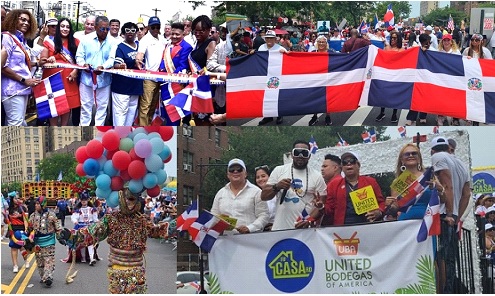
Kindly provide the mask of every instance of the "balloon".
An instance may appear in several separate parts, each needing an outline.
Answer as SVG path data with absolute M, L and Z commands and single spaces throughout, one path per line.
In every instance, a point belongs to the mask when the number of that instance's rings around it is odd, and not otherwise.
M 118 170 L 114 167 L 113 162 L 112 160 L 107 160 L 104 165 L 103 168 L 103 172 L 109 176 L 112 177 L 117 175 L 118 174 Z
M 147 169 L 151 172 L 155 172 L 161 169 L 163 169 L 163 163 L 161 159 L 158 155 L 151 155 L 145 159 L 145 164 Z
M 159 133 L 157 132 L 152 132 L 148 134 L 148 140 L 150 140 L 154 138 L 158 138 L 161 139 L 161 137 Z
M 95 182 L 98 189 L 99 188 L 103 190 L 108 190 L 110 189 L 111 181 L 111 177 L 106 174 L 101 174 L 96 178 Z
M 96 188 L 95 193 L 98 198 L 103 198 L 107 199 L 111 192 L 110 188 L 106 189 L 98 188 Z
M 146 173 L 146 167 L 144 163 L 142 161 L 138 160 L 135 160 L 130 163 L 127 170 L 129 175 L 132 179 L 141 179 Z
M 89 176 L 93 176 L 97 175 L 100 169 L 98 161 L 94 159 L 90 158 L 86 160 L 85 159 L 83 166 L 84 172 Z
M 158 154 L 162 151 L 164 147 L 164 143 L 160 136 L 157 138 L 153 138 L 149 140 L 150 143 L 152 147 L 152 153 L 154 154 Z
M 119 190 L 123 189 L 124 184 L 124 180 L 119 176 L 115 176 L 111 178 L 111 184 L 110 188 L 113 190 Z
M 107 160 L 106 155 L 102 155 L 101 157 L 97 159 L 98 162 L 100 166 L 100 168 L 103 168 L 105 163 L 106 163 Z
M 161 191 L 159 186 L 158 185 L 152 188 L 148 189 L 147 188 L 147 192 L 148 196 L 153 197 L 155 197 L 159 195 Z
M 86 146 L 82 146 L 76 149 L 75 156 L 76 160 L 80 163 L 84 163 L 89 157 L 87 154 L 86 150 Z
M 116 150 L 112 151 L 106 151 L 106 156 L 108 160 L 110 160 L 114 157 L 112 156 L 118 151 Z
M 113 128 L 111 127 L 113 126 L 97 126 L 96 128 L 98 131 L 105 132 Z
M 136 155 L 143 158 L 146 158 L 151 155 L 152 149 L 152 147 L 150 141 L 146 139 L 141 139 L 136 143 L 134 148 L 135 150 Z
M 120 176 L 124 181 L 124 182 L 128 181 L 132 179 L 129 175 L 127 170 L 121 170 L 120 172 Z
M 148 133 L 146 131 L 143 127 L 139 127 L 135 129 L 133 129 L 135 130 L 131 132 L 128 136 L 129 138 L 134 139 L 134 137 L 138 134 L 144 134 Z
M 128 138 L 124 138 L 120 140 L 119 149 L 120 150 L 128 152 L 134 147 L 134 143 L 132 139 Z
M 143 139 L 146 139 L 147 141 L 148 138 L 146 133 L 139 133 L 141 134 L 136 134 L 133 139 L 134 144 L 134 148 L 136 146 L 137 142 L 138 142 Z
M 131 161 L 131 157 L 130 156 L 127 152 L 123 151 L 116 151 L 112 158 L 113 165 L 116 169 L 121 170 L 127 169 Z
M 88 142 L 86 146 L 86 151 L 87 155 L 91 158 L 97 159 L 101 157 L 104 149 L 102 144 L 100 141 L 93 139 Z
M 168 146 L 164 144 L 162 151 L 157 154 L 160 156 L 162 160 L 166 160 L 171 155 L 171 151 L 169 147 Z
M 172 160 L 172 155 L 170 155 L 170 156 L 162 162 L 166 163 L 170 162 L 171 158 Z
M 157 176 L 153 173 L 147 173 L 143 178 L 143 186 L 146 188 L 152 188 L 157 185 Z
M 174 128 L 170 126 L 160 126 L 159 133 L 160 134 L 163 141 L 167 141 L 171 139 L 174 134 Z
M 144 158 L 142 158 L 136 155 L 134 148 L 132 148 L 129 152 L 129 154 L 131 158 L 131 160 L 144 160 Z
M 81 177 L 84 177 L 86 174 L 83 168 L 83 164 L 81 163 L 80 163 L 76 165 L 76 174 Z
M 160 128 L 160 126 L 145 126 L 144 128 L 147 132 L 148 134 L 151 133 L 156 132 L 157 134 Z
M 132 179 L 134 180 L 130 180 L 128 184 L 128 189 L 133 193 L 140 193 L 143 189 L 143 184 L 141 180 L 140 180 Z
M 126 138 L 131 132 L 131 127 L 129 126 L 116 126 L 115 128 L 114 126 L 114 131 L 118 134 L 121 139 Z
M 111 191 L 111 192 L 106 200 L 107 206 L 111 208 L 115 208 L 115 207 L 119 206 L 119 198 L 118 191 Z
M 118 150 L 120 142 L 120 138 L 118 134 L 114 131 L 109 131 L 105 133 L 102 138 L 102 143 L 104 147 L 105 148 L 110 151 Z
M 166 174 L 165 170 L 158 170 L 155 174 L 157 177 L 157 183 L 158 185 L 162 184 L 166 181 L 167 177 L 167 172 Z

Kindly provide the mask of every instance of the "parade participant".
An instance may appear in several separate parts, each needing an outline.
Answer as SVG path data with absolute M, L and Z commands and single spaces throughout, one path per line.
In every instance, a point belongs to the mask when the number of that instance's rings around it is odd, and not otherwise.
M 119 34 L 120 32 L 120 21 L 117 19 L 111 19 L 110 22 L 110 30 L 109 35 L 114 38 L 114 42 L 116 45 L 123 41 L 125 39 Z
M 266 165 L 262 165 L 264 166 L 259 166 L 255 168 L 255 175 L 256 185 L 261 189 L 264 187 L 268 180 L 270 175 L 270 171 L 268 166 Z M 268 222 L 263 230 L 264 231 L 270 231 L 273 224 L 276 210 L 276 199 L 271 199 L 266 202 L 267 204 L 269 216 L 268 218 Z
M 148 22 L 148 33 L 141 39 L 136 57 L 136 68 L 140 70 L 145 69 L 151 71 L 158 71 L 162 60 L 164 48 L 167 44 L 160 31 L 161 23 L 159 17 L 151 17 Z M 160 83 L 153 80 L 144 80 L 143 85 L 143 95 L 139 97 L 138 114 L 139 126 L 149 126 L 151 123 L 155 109 L 159 101 Z
M 18 196 L 16 192 L 12 192 L 8 194 L 9 196 L 9 203 L 8 210 L 6 214 L 7 222 L 9 229 L 8 233 L 10 238 L 9 245 L 11 252 L 11 257 L 13 265 L 13 272 L 16 273 L 19 271 L 18 262 L 18 255 L 20 249 L 21 253 L 25 261 L 25 268 L 29 268 L 29 261 L 27 261 L 27 254 L 22 244 L 17 243 L 17 241 L 22 239 L 21 235 L 25 235 L 28 231 L 28 218 L 27 209 Z
M 76 206 L 70 220 L 74 223 L 74 231 L 88 226 L 98 221 L 98 216 L 97 209 L 92 206 L 92 204 L 89 204 L 89 195 L 86 191 L 80 194 L 80 203 Z M 95 247 L 91 244 L 87 245 L 87 249 L 90 259 L 89 265 L 92 266 L 96 263 L 95 252 Z M 83 246 L 80 250 L 81 250 L 81 262 L 84 263 L 86 262 L 86 247 Z M 72 258 L 73 261 L 77 258 Z
M 360 162 L 356 153 L 352 152 L 346 152 L 341 156 L 342 164 L 342 169 L 345 177 L 339 176 L 332 179 L 327 186 L 327 196 L 325 206 L 325 214 L 329 217 L 330 225 L 349 225 L 363 223 L 371 223 L 380 220 L 383 216 L 383 212 L 385 209 L 385 200 L 378 184 L 374 178 L 360 175 Z M 357 215 L 351 200 L 350 193 L 354 191 L 371 185 L 371 186 L 378 203 L 379 209 L 372 210 L 362 214 Z
M 319 35 L 316 40 L 317 48 L 314 52 L 325 52 L 323 53 L 331 52 L 335 52 L 335 50 L 329 48 L 329 46 L 327 38 L 323 35 Z M 315 125 L 318 121 L 318 115 L 315 113 L 309 122 L 309 126 L 311 126 Z M 332 123 L 330 115 L 330 113 L 326 113 L 325 120 L 325 125 L 329 127 Z
M 27 45 L 26 40 L 35 37 L 37 26 L 36 20 L 29 10 L 17 9 L 10 12 L 2 23 L 2 46 L 6 51 L 7 55 L 5 65 L 1 70 L 2 75 L 1 80 L 1 94 L 3 106 L 5 110 L 5 124 L 11 126 L 27 126 L 25 119 L 26 112 L 29 95 L 31 94 L 31 87 L 36 85 L 42 81 L 36 78 L 32 78 L 31 69 L 33 65 L 31 58 L 31 48 Z
M 240 159 L 235 158 L 229 161 L 227 169 L 227 177 L 230 181 L 223 188 L 219 190 L 215 196 L 211 210 L 211 213 L 215 215 L 225 215 L 237 219 L 235 230 L 242 234 L 262 231 L 267 223 L 269 216 L 267 203 L 260 198 L 261 190 L 256 186 L 247 180 L 247 170 L 244 162 Z
M 430 38 L 431 47 L 435 49 L 436 51 L 438 48 L 438 40 L 437 36 L 433 33 L 433 28 L 431 26 L 427 26 L 425 29 L 425 34 L 426 34 L 431 37 Z
M 8 219 L 7 215 L 7 211 L 9 207 L 9 203 L 8 202 L 4 196 L 2 192 L 1 195 L 1 205 L 0 203 L 1 209 L 1 230 L 0 234 L 1 236 L 1 240 L 3 240 L 7 238 L 8 230 L 8 226 L 5 221 Z
M 260 30 L 256 35 L 256 36 L 253 41 L 253 50 L 254 48 L 257 52 L 258 51 L 261 45 L 265 44 L 264 37 L 266 32 L 264 30 Z
M 215 35 L 219 35 L 219 41 L 211 57 L 207 61 L 207 70 L 213 73 L 226 73 L 227 42 L 225 40 L 227 34 L 218 34 L 218 31 Z M 224 114 L 226 111 L 226 107 L 225 103 L 226 99 L 226 88 L 225 84 L 220 85 L 214 85 L 214 92 L 212 91 L 214 102 L 214 114 Z M 213 122 L 212 116 L 210 116 L 210 122 Z M 225 121 L 224 123 L 220 123 L 220 125 L 226 125 Z M 212 28 L 213 33 L 214 28 Z
M 107 113 L 107 107 L 111 90 L 110 86 L 112 77 L 111 74 L 101 72 L 101 70 L 113 68 L 114 62 L 114 57 L 112 54 L 112 43 L 108 37 L 108 33 L 110 29 L 108 17 L 102 16 L 97 16 L 96 21 L 95 32 L 82 39 L 77 49 L 76 56 L 76 61 L 78 65 L 91 68 L 93 69 L 81 71 L 81 81 L 79 88 L 81 103 L 81 113 L 80 126 L 90 126 L 92 119 L 92 114 L 93 106 L 96 105 L 96 113 L 94 119 L 95 126 L 104 126 Z M 96 73 L 96 90 L 94 90 L 95 84 L 92 76 Z
M 350 35 L 351 33 L 351 38 L 344 42 L 344 44 L 342 48 L 342 53 L 349 53 L 361 48 L 371 45 L 371 41 L 367 39 L 360 37 L 359 32 L 357 29 L 352 29 Z
M 24 202 L 28 210 L 28 218 L 35 210 L 35 201 L 33 193 L 30 192 L 28 195 L 28 197 Z
M 326 154 L 323 161 L 321 168 L 321 173 L 324 180 L 327 185 L 336 177 L 341 176 L 342 172 L 342 166 L 340 157 L 332 154 Z M 330 220 L 328 215 L 324 215 L 321 221 L 320 225 L 325 226 L 330 224 Z M 321 201 L 324 203 L 327 201 Z
M 55 267 L 55 242 L 56 236 L 62 231 L 62 227 L 59 221 L 53 212 L 48 210 L 46 207 L 47 203 L 47 198 L 42 196 L 36 199 L 36 210 L 29 218 L 30 227 L 35 231 L 34 242 L 38 248 L 35 253 L 38 270 L 41 280 L 40 282 L 45 284 L 49 288 L 53 282 L 53 275 Z
M 417 47 L 421 45 L 416 41 L 417 36 L 416 36 L 415 32 L 410 32 L 409 34 L 409 38 L 407 40 L 407 48 Z
M 60 219 L 60 220 L 62 227 L 65 227 L 65 219 L 67 208 L 67 203 L 64 197 L 59 197 L 56 205 L 56 210 L 57 218 Z
M 494 205 L 495 201 L 495 197 L 490 195 L 491 194 L 483 194 L 479 197 L 480 203 L 480 205 L 476 207 L 475 212 L 476 215 L 482 215 L 484 216 L 487 212 L 488 208 L 492 207 Z
M 293 148 L 291 154 L 293 161 L 284 165 L 278 166 L 273 170 L 267 183 L 262 190 L 261 199 L 267 201 L 275 198 L 277 206 L 274 222 L 271 230 L 280 230 L 309 227 L 309 221 L 303 220 L 295 223 L 304 210 L 314 218 L 318 218 L 319 212 L 324 210 L 321 200 L 324 200 L 327 194 L 326 190 L 326 186 L 321 173 L 309 167 L 308 163 L 311 156 L 309 142 L 298 140 L 293 144 Z
M 112 77 L 111 91 L 113 112 L 112 111 L 113 122 L 115 126 L 132 126 L 136 115 L 139 100 L 139 96 L 143 94 L 143 80 L 122 76 L 115 73 Z M 135 57 L 136 57 L 138 49 L 138 45 L 136 41 L 135 42 L 138 29 L 137 25 L 131 22 L 127 22 L 122 27 L 122 32 L 125 37 L 124 41 L 118 44 L 115 55 L 114 69 L 136 69 Z
M 435 137 L 431 142 L 431 151 L 432 155 L 431 160 L 434 171 L 440 183 L 444 189 L 444 198 L 440 200 L 441 233 L 439 237 L 439 245 L 437 254 L 439 270 L 439 293 L 453 293 L 455 281 L 455 258 L 457 258 L 458 246 L 458 236 L 456 232 L 458 217 L 462 217 L 468 205 L 471 193 L 470 186 L 470 180 L 468 170 L 464 164 L 453 155 L 448 153 L 449 148 L 448 144 L 448 140 L 443 137 Z
M 171 25 L 169 24 L 165 24 L 164 27 L 164 33 L 163 35 L 167 43 L 170 43 L 171 41 Z
M 280 44 L 276 44 L 276 35 L 274 31 L 270 30 L 268 30 L 264 36 L 264 39 L 266 43 L 261 45 L 258 50 L 259 51 L 277 51 L 281 53 L 283 53 L 287 52 L 287 50 L 279 45 Z M 264 125 L 268 123 L 273 121 L 273 117 L 265 117 L 257 124 L 260 125 Z M 283 122 L 283 118 L 282 116 L 278 116 L 276 120 L 276 124 L 282 124 Z
M 109 266 L 107 270 L 107 277 L 109 281 L 109 293 L 116 294 L 142 294 L 146 293 L 147 288 L 145 270 L 145 260 L 144 256 L 147 238 L 167 238 L 168 223 L 162 223 L 155 225 L 146 217 L 139 213 L 140 209 L 139 196 L 130 192 L 128 189 L 119 191 L 119 210 L 110 213 L 104 216 L 102 220 L 78 231 L 71 237 L 83 236 L 83 241 L 93 241 L 97 242 L 106 239 L 110 247 L 108 256 Z
M 139 41 L 145 36 L 147 32 L 147 28 L 142 22 L 138 22 L 137 25 L 138 29 L 137 34 L 137 41 Z
M 82 40 L 82 38 L 86 36 L 95 31 L 95 24 L 96 16 L 95 16 L 92 15 L 87 17 L 84 23 L 84 30 L 78 31 L 74 33 L 74 38 L 79 39 L 77 40 Z
M 51 63 L 58 62 L 63 63 L 76 64 L 75 58 L 77 50 L 79 44 L 79 40 L 74 38 L 74 33 L 71 22 L 68 18 L 61 18 L 55 29 L 55 35 L 53 39 L 49 38 L 45 38 L 44 44 L 44 48 L 41 54 L 40 65 L 44 65 L 46 62 Z M 78 78 L 80 71 L 76 69 L 64 68 L 61 74 L 67 100 L 69 107 L 72 111 L 72 125 L 79 125 L 81 100 L 80 100 Z M 71 113 L 66 113 L 50 119 L 50 126 L 57 126 L 60 118 L 60 126 L 67 126 Z M 48 77 L 60 71 L 58 68 L 50 69 L 45 68 L 43 72 L 43 78 Z
M 184 40 L 190 44 L 193 48 L 195 48 L 197 40 L 193 32 L 192 33 L 193 29 L 191 20 L 187 20 L 187 19 L 183 21 L 184 29 Z
M 486 258 L 490 258 L 491 263 L 493 264 L 495 260 L 495 226 L 490 223 L 486 223 L 484 229 L 485 227 L 485 256 Z
M 493 58 L 490 52 L 487 48 L 483 46 L 483 36 L 480 34 L 473 34 L 471 38 L 471 41 L 469 47 L 464 50 L 462 54 L 463 56 L 467 56 L 472 58 L 487 59 L 493 59 Z

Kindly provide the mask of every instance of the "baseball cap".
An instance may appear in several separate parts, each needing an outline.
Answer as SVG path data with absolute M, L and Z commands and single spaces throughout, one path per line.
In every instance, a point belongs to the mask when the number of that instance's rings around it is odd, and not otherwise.
M 55 18 L 49 18 L 46 23 L 47 26 L 58 25 L 58 20 Z
M 359 162 L 359 157 L 357 153 L 349 151 L 350 152 L 346 152 L 341 155 L 341 160 L 344 160 L 345 158 L 350 156 L 356 158 Z
M 424 29 L 427 31 L 433 31 L 433 28 L 429 25 Z
M 148 22 L 148 26 L 154 25 L 158 24 L 159 26 L 161 23 L 159 18 L 155 16 L 154 16 L 150 18 Z
M 493 224 L 489 223 L 488 223 L 486 224 L 485 225 L 485 231 L 487 231 L 487 230 L 495 228 L 495 226 Z
M 435 137 L 431 142 L 431 148 L 433 148 L 442 145 L 447 145 L 449 144 L 447 139 L 444 137 L 438 136 L 440 137 Z
M 265 35 L 264 37 L 263 35 L 263 39 L 268 38 L 276 38 L 276 35 L 274 31 L 272 30 L 268 30 Z
M 389 25 L 387 29 L 387 31 L 391 31 L 394 30 L 394 27 L 390 25 Z
M 231 159 L 228 164 L 228 168 L 229 168 L 233 165 L 240 165 L 245 171 L 246 169 L 246 167 L 244 162 L 243 161 L 243 160 L 236 158 L 232 159 Z
M 448 34 L 446 34 L 442 36 L 442 40 L 446 39 L 451 40 L 452 40 L 452 35 Z
M 451 138 L 449 138 L 448 141 L 449 146 L 450 146 L 454 149 L 456 149 L 457 144 L 455 140 Z

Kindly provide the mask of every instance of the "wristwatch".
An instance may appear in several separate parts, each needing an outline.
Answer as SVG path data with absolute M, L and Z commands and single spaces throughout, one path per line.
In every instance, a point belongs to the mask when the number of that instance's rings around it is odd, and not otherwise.
M 22 77 L 20 80 L 20 82 L 24 84 L 24 83 L 26 79 Z
M 278 192 L 280 190 L 277 186 L 277 184 L 274 184 L 272 187 L 272 189 L 275 191 L 273 192 Z

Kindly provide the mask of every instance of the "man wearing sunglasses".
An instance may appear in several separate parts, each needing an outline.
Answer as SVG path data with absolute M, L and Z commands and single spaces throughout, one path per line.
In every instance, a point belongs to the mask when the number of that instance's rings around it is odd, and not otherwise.
M 304 210 L 314 218 L 318 218 L 319 212 L 324 210 L 321 200 L 324 200 L 326 196 L 326 184 L 320 172 L 309 167 L 308 163 L 311 155 L 309 143 L 305 141 L 299 140 L 294 143 L 291 154 L 293 162 L 287 164 L 275 167 L 267 183 L 262 190 L 261 199 L 267 201 L 276 198 L 277 207 L 273 226 L 271 230 L 279 230 L 299 228 L 305 228 L 309 226 L 309 222 L 304 219 L 296 223 L 299 217 L 301 217 Z
M 385 208 L 385 199 L 377 182 L 374 178 L 360 175 L 360 163 L 357 154 L 352 152 L 346 152 L 341 156 L 342 164 L 342 169 L 344 176 L 335 177 L 327 186 L 327 197 L 325 205 L 325 212 L 329 217 L 329 221 L 331 225 L 348 225 L 372 222 L 380 220 L 383 216 Z M 365 187 L 371 185 L 379 206 L 379 209 L 374 210 L 358 215 L 355 211 L 351 200 L 350 193 L 354 191 Z
M 137 40 L 139 41 L 145 36 L 147 32 L 147 28 L 142 22 L 138 22 L 137 25 L 138 29 L 137 34 Z
M 81 109 L 80 126 L 90 126 L 92 119 L 92 109 L 96 103 L 96 114 L 94 120 L 95 126 L 104 126 L 107 113 L 107 108 L 110 96 L 111 88 L 111 74 L 101 72 L 102 69 L 108 69 L 112 68 L 114 64 L 115 50 L 113 46 L 113 42 L 107 37 L 110 30 L 109 21 L 106 16 L 98 16 L 95 21 L 97 30 L 81 40 L 76 53 L 76 61 L 79 66 L 90 67 L 93 71 L 88 70 L 82 71 L 81 80 L 79 87 L 81 103 Z M 94 85 L 92 72 L 97 75 L 96 91 L 93 90 Z
M 238 219 L 234 230 L 242 234 L 262 231 L 268 222 L 269 218 L 268 206 L 266 202 L 260 199 L 261 189 L 247 180 L 247 172 L 245 164 L 241 159 L 234 158 L 228 162 L 227 177 L 230 182 L 217 192 L 211 210 L 214 215 L 226 215 Z

